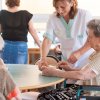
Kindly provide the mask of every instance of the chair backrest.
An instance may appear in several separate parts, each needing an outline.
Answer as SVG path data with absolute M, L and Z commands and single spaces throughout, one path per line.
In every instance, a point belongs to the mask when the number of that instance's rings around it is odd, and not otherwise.
M 48 64 L 54 66 L 56 66 L 59 61 L 57 58 L 51 55 L 48 55 L 46 59 Z M 40 58 L 33 64 L 37 65 L 38 65 L 38 64 L 40 60 Z

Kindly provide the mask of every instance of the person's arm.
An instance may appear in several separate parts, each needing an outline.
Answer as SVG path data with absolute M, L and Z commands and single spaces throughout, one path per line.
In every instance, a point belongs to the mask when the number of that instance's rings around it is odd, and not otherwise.
M 21 94 L 19 89 L 16 85 L 15 82 L 14 82 L 12 77 L 8 71 L 9 70 L 4 70 L 5 77 L 5 81 L 4 84 L 5 82 L 4 89 L 4 96 L 5 96 L 7 100 L 22 100 L 21 97 L 21 95 L 19 94 Z
M 85 80 L 90 79 L 96 76 L 96 74 L 92 71 L 90 67 L 87 66 L 89 65 L 85 66 L 85 68 L 81 70 L 75 70 L 75 69 L 72 71 L 66 71 L 57 69 L 53 67 L 48 67 L 46 68 L 42 71 L 43 75 L 48 76 L 52 76 L 61 77 L 67 79 L 80 80 Z
M 85 14 L 85 16 L 83 20 L 84 20 L 84 24 L 83 27 L 84 25 L 83 31 L 84 29 L 83 33 L 85 34 L 80 33 L 83 35 L 83 40 L 82 38 L 83 44 L 85 41 L 85 43 L 81 48 L 76 51 L 72 53 L 68 60 L 69 62 L 74 63 L 79 59 L 81 55 L 82 55 L 87 51 L 90 49 L 90 45 L 89 44 L 87 35 L 86 31 L 87 27 L 87 23 L 92 19 L 93 19 L 92 14 L 91 16 L 90 12 L 86 11 Z M 87 41 L 86 39 L 87 36 Z M 82 22 L 82 24 L 83 24 L 83 23 Z
M 41 46 L 40 43 L 40 41 L 35 29 L 33 25 L 32 19 L 31 19 L 28 24 L 29 26 L 29 31 L 32 36 L 39 47 Z
M 45 37 L 42 43 L 41 52 L 41 59 L 45 59 L 47 55 L 49 52 L 50 46 L 51 48 L 52 41 L 51 41 Z
M 60 61 L 58 64 L 58 68 L 60 69 L 64 69 L 66 71 L 78 71 L 82 68 L 75 68 L 71 66 L 71 64 L 65 61 Z
M 78 58 L 85 53 L 87 51 L 90 49 L 91 49 L 91 47 L 89 43 L 88 38 L 87 39 L 87 40 L 83 47 L 82 47 L 78 50 L 79 52 L 79 56 L 78 57 L 77 56 L 76 54 L 77 59 Z
M 11 93 L 7 95 L 7 100 L 22 100 L 21 95 L 21 93 L 20 93 L 18 88 L 15 88 Z
M 82 73 L 79 71 L 66 71 L 54 68 L 55 67 L 49 67 L 45 68 L 42 72 L 43 75 L 48 76 L 52 76 L 61 77 L 67 79 L 72 79 L 76 80 L 81 79 L 82 81 L 83 78 Z
M 47 23 L 45 35 L 44 33 L 43 37 L 44 35 L 44 39 L 42 43 L 41 50 L 41 57 L 39 65 L 40 70 L 41 70 L 49 65 L 47 63 L 46 61 L 46 57 L 49 52 L 51 45 L 55 38 L 54 31 L 54 26 L 53 22 L 54 24 L 54 19 L 51 17 L 53 16 L 51 16 L 48 21 Z
M 5 96 L 7 100 L 13 100 L 11 99 L 16 100 L 21 100 L 20 93 L 20 91 L 14 82 L 11 75 L 10 74 L 7 69 L 7 67 L 4 63 L 2 59 L 0 57 L 0 78 L 1 76 L 0 81 L 2 84 L 0 84 L 1 88 L 3 88 L 3 92 L 4 98 Z
M 46 61 L 46 57 L 49 52 L 50 47 L 52 43 L 52 41 L 51 41 L 45 37 L 42 43 L 42 45 L 40 49 L 41 55 L 41 57 L 39 65 L 39 69 L 42 70 L 47 66 L 48 66 L 47 62 Z
M 67 61 L 73 64 L 74 63 L 78 60 L 81 56 L 82 55 L 87 51 L 92 48 L 90 46 L 90 45 L 88 41 L 88 38 L 87 40 L 83 47 L 82 47 L 76 51 L 71 54 Z

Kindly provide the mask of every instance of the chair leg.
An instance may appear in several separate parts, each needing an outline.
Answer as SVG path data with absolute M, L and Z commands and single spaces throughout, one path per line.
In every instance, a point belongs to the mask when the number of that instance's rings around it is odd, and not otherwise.
M 56 85 L 56 89 L 65 88 L 66 88 L 66 79 L 65 81 L 60 83 Z
M 62 83 L 60 83 L 56 85 L 56 89 L 60 89 L 62 87 Z

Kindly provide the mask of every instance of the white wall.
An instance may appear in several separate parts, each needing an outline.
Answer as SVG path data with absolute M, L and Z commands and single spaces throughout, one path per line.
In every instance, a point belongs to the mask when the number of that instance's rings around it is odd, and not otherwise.
M 2 7 L 2 0 L 0 0 L 0 11 Z
M 52 5 L 52 0 L 19 0 L 21 1 L 20 5 L 20 9 L 26 9 L 31 12 L 35 14 L 41 14 L 48 13 L 48 14 L 52 13 L 52 12 L 54 9 Z M 3 8 L 6 8 L 5 4 L 5 0 L 2 0 L 3 2 Z M 1 1 L 1 0 L 0 0 L 0 1 Z
M 100 16 L 100 0 L 78 0 L 78 3 L 79 7 L 87 10 L 91 12 L 93 16 Z

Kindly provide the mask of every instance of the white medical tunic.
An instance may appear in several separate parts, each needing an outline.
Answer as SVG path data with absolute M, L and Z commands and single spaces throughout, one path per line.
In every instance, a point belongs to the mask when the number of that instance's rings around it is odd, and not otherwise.
M 58 38 L 60 43 L 61 43 L 61 48 L 63 56 L 64 59 L 66 60 L 72 52 L 78 49 L 83 46 L 86 41 L 87 37 L 86 30 L 87 24 L 92 18 L 91 14 L 87 11 L 86 10 L 78 9 L 78 11 L 75 17 L 74 18 L 74 19 L 69 20 L 68 24 L 64 19 L 63 17 L 58 17 L 57 18 L 56 13 L 53 13 L 50 17 L 47 25 L 47 29 L 45 34 L 44 35 L 45 37 L 49 39 L 53 42 L 54 42 L 55 38 Z

